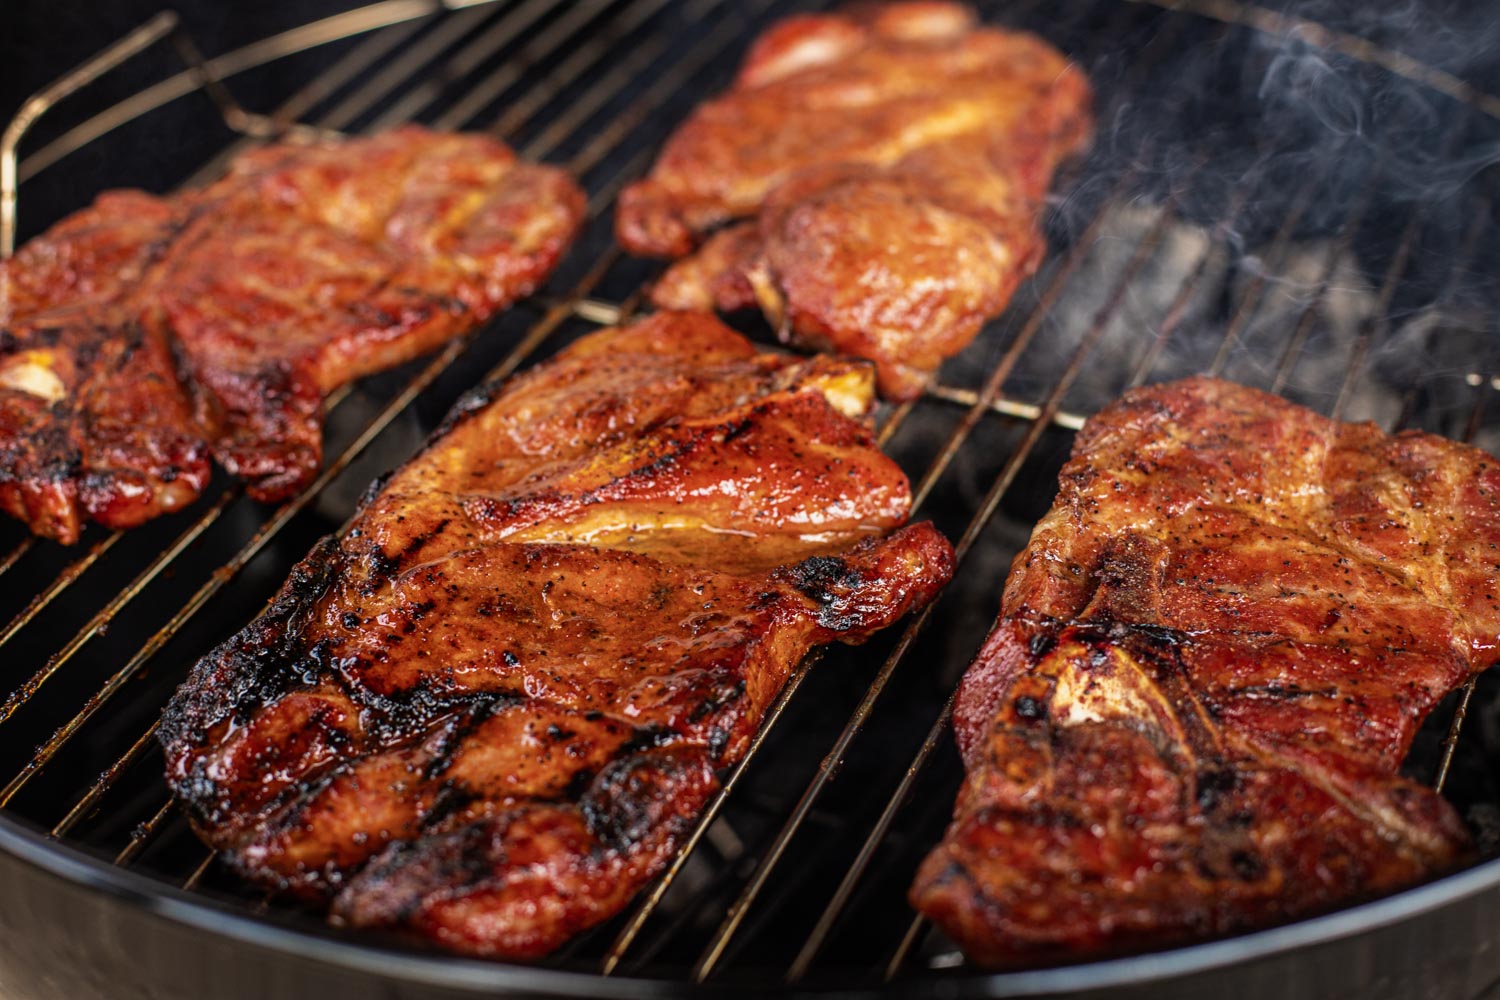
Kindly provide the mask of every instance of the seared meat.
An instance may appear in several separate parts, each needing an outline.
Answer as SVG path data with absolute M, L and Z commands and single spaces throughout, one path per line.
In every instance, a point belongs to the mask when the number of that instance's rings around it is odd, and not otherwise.
M 666 308 L 738 308 L 757 303 L 788 338 L 869 358 L 878 363 L 880 392 L 896 400 L 916 396 L 939 363 L 972 340 L 985 320 L 1003 311 L 1018 283 L 1033 271 L 1044 248 L 1036 217 L 1055 166 L 1082 146 L 1091 125 L 1087 80 L 1058 53 L 1029 35 L 978 27 L 968 7 L 944 3 L 900 3 L 841 14 L 789 17 L 758 40 L 730 92 L 702 105 L 669 141 L 648 178 L 623 191 L 617 221 L 618 239 L 633 254 L 686 258 L 667 271 L 653 291 L 654 303 Z M 737 223 L 714 235 L 694 254 L 705 234 L 726 223 Z
M 202 836 L 247 878 L 329 904 L 340 922 L 401 928 L 461 952 L 536 957 L 618 910 L 667 861 L 716 787 L 715 772 L 738 759 L 793 667 L 815 645 L 860 641 L 930 598 L 951 575 L 951 547 L 928 523 L 904 527 L 910 501 L 906 478 L 877 448 L 864 421 L 874 391 L 869 370 L 855 361 L 762 354 L 709 316 L 669 313 L 584 338 L 554 359 L 462 402 L 428 446 L 369 499 L 343 539 L 323 541 L 301 565 L 268 611 L 200 662 L 168 708 L 161 730 L 170 782 Z
M 280 500 L 312 479 L 321 461 L 321 405 L 325 394 L 356 377 L 400 363 L 471 328 L 544 280 L 582 220 L 583 195 L 561 171 L 518 163 L 506 146 L 483 136 L 440 134 L 412 126 L 367 139 L 307 146 L 270 146 L 239 156 L 225 177 L 205 189 L 160 199 L 140 192 L 112 192 L 26 246 L 0 269 L 0 504 L 39 533 L 71 543 L 88 517 L 112 527 L 127 527 L 190 502 L 206 483 L 209 451 L 260 500 Z
M 998 624 L 961 683 L 954 724 L 968 774 L 946 837 L 921 866 L 910 899 L 981 964 L 1053 954 L 1150 946 L 1290 919 L 1437 875 L 1470 857 L 1471 840 L 1453 809 L 1434 791 L 1397 773 L 1418 726 L 1438 700 L 1497 659 L 1500 526 L 1500 464 L 1484 452 L 1422 433 L 1385 434 L 1371 424 L 1341 424 L 1265 393 L 1206 378 L 1136 390 L 1085 424 L 1061 477 L 1061 494 L 1012 568 Z
M 194 405 L 180 382 L 172 343 L 157 323 L 148 322 L 128 302 L 130 292 L 140 285 L 179 226 L 172 203 L 140 192 L 122 191 L 102 194 L 93 206 L 68 218 L 0 264 L 0 509 L 26 522 L 36 534 L 74 542 L 87 516 L 113 527 L 128 527 L 191 502 L 208 483 L 210 452 L 195 424 Z

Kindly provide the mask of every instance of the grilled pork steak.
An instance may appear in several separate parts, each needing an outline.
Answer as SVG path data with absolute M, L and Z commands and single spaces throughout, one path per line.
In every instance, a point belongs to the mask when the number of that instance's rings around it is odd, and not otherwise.
M 1056 164 L 1082 147 L 1090 127 L 1090 91 L 1085 77 L 1045 43 L 1028 35 L 977 26 L 970 8 L 949 3 L 899 3 L 851 9 L 847 14 L 788 17 L 757 41 L 730 92 L 702 105 L 670 139 L 648 178 L 624 190 L 617 217 L 618 240 L 633 254 L 685 258 L 667 271 L 651 293 L 662 308 L 734 309 L 758 305 L 787 335 L 807 345 L 855 354 L 877 362 L 881 394 L 901 400 L 917 396 L 938 364 L 970 342 L 986 320 L 1004 310 L 1016 286 L 1033 271 L 1045 247 L 1036 218 Z
M 865 421 L 873 390 L 870 369 L 855 361 L 762 354 L 709 316 L 667 313 L 587 337 L 527 373 L 481 390 L 458 406 L 431 443 L 368 500 L 343 539 L 325 541 L 300 565 L 268 611 L 197 664 L 167 710 L 161 729 L 170 783 L 201 834 L 245 877 L 330 905 L 346 924 L 399 927 L 459 952 L 536 957 L 619 910 L 665 863 L 716 787 L 716 771 L 737 760 L 795 664 L 815 645 L 860 641 L 929 599 L 951 576 L 951 547 L 928 523 L 908 526 L 908 481 L 877 448 Z
M 1470 839 L 1453 809 L 1431 789 L 1397 774 L 1417 727 L 1440 698 L 1496 661 L 1500 626 L 1500 464 L 1476 449 L 1421 433 L 1385 434 L 1371 424 L 1341 424 L 1273 396 L 1221 381 L 1200 378 L 1137 390 L 1087 422 L 1061 475 L 1061 494 L 1012 568 L 997 625 L 961 684 L 955 711 L 955 730 L 968 773 L 948 833 L 918 872 L 911 901 L 983 964 L 1059 953 L 1147 946 L 1281 921 L 1403 886 L 1458 865 L 1471 854 Z
M 583 214 L 583 195 L 560 170 L 518 163 L 509 149 L 488 137 L 437 133 L 410 126 L 367 139 L 303 146 L 269 146 L 238 156 L 225 177 L 205 189 L 161 198 L 138 192 L 112 192 L 31 242 L 0 268 L 0 506 L 41 534 L 71 543 L 89 517 L 111 527 L 127 527 L 189 503 L 208 481 L 210 452 L 261 500 L 281 500 L 309 483 L 321 463 L 321 408 L 324 395 L 361 375 L 398 364 L 474 326 L 542 281 L 570 242 Z

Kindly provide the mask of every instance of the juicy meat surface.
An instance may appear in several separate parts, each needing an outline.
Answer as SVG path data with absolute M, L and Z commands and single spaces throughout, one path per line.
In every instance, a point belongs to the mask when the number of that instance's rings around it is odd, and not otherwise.
M 162 198 L 135 191 L 110 192 L 31 242 L 0 267 L 0 506 L 41 534 L 71 543 L 86 519 L 124 528 L 190 503 L 208 481 L 210 455 L 246 482 L 252 497 L 274 502 L 308 484 L 321 463 L 321 409 L 327 393 L 362 375 L 398 364 L 470 329 L 542 282 L 571 240 L 583 214 L 583 195 L 561 170 L 520 163 L 495 139 L 407 127 L 368 138 L 318 144 L 265 146 L 237 157 L 224 177 L 206 188 Z
M 102 194 L 91 207 L 69 217 L 0 263 L 0 509 L 26 522 L 34 533 L 71 543 L 88 517 L 113 527 L 128 527 L 191 502 L 206 486 L 211 472 L 209 448 L 196 426 L 195 409 L 180 380 L 173 344 L 159 324 L 150 321 L 128 302 L 132 290 L 141 285 L 177 226 L 172 203 L 141 192 L 119 191 Z
M 869 367 L 847 360 L 763 354 L 708 315 L 661 313 L 633 326 L 594 333 L 529 372 L 480 390 L 456 408 L 428 446 L 366 501 L 344 538 L 324 540 L 299 566 L 268 611 L 198 663 L 166 711 L 161 730 L 169 781 L 201 835 L 242 875 L 329 906 L 338 922 L 400 929 L 461 952 L 512 957 L 538 956 L 619 910 L 668 860 L 717 786 L 716 771 L 737 761 L 794 666 L 815 645 L 860 641 L 931 598 L 951 575 L 952 548 L 929 524 L 905 525 L 911 499 L 904 474 L 877 449 L 865 419 L 874 394 Z
M 616 222 L 620 244 L 635 254 L 679 258 L 652 290 L 653 301 L 662 308 L 740 308 L 757 304 L 788 339 L 870 358 L 877 363 L 881 393 L 896 400 L 917 396 L 937 365 L 971 341 L 986 320 L 1004 310 L 1017 285 L 1033 271 L 1046 247 L 1038 225 L 1040 206 L 1056 165 L 1083 147 L 1091 126 L 1091 94 L 1086 78 L 1059 53 L 1031 35 L 978 26 L 969 7 L 945 3 L 899 3 L 783 19 L 756 42 L 730 91 L 700 106 L 669 140 L 648 177 L 623 191 Z
M 1061 474 L 1061 493 L 1011 570 L 997 625 L 962 682 L 953 719 L 967 774 L 948 833 L 919 869 L 911 901 L 982 963 L 1156 945 L 1292 919 L 1439 874 L 1471 856 L 1470 836 L 1450 805 L 1430 788 L 1397 773 L 1419 724 L 1441 697 L 1495 662 L 1500 631 L 1500 463 L 1479 450 L 1418 432 L 1387 435 L 1373 425 L 1337 423 L 1272 395 L 1202 377 L 1134 391 L 1086 423 Z

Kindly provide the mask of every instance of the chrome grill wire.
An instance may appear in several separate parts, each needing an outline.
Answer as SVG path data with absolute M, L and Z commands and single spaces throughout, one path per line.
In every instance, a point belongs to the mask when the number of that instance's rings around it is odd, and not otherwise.
M 619 186 L 645 169 L 651 148 L 630 149 L 635 132 L 648 126 L 661 134 L 660 105 L 690 98 L 756 27 L 798 6 L 779 0 L 743 5 L 707 0 L 694 5 L 707 30 L 681 51 L 669 33 L 649 27 L 668 0 L 610 0 L 566 7 L 543 0 L 435 14 L 430 5 L 393 0 L 277 37 L 287 52 L 335 35 L 374 32 L 259 123 L 295 122 L 344 90 L 350 91 L 307 124 L 328 129 L 385 127 L 418 116 L 444 127 L 469 127 L 490 104 L 508 95 L 501 117 L 487 125 L 506 139 L 528 134 L 519 151 L 535 159 L 573 148 L 566 163 L 589 183 L 591 217 L 605 220 Z M 918 515 L 982 424 L 999 420 L 1022 431 L 956 544 L 961 560 L 975 546 L 1050 428 L 1077 429 L 1086 414 L 1064 407 L 1069 391 L 1157 252 L 1173 219 L 1171 192 L 1156 220 L 1139 240 L 1050 388 L 1035 403 L 1003 390 L 1090 253 L 1105 221 L 1102 208 L 1016 305 L 1025 317 L 978 389 L 938 383 L 921 401 L 881 413 L 880 439 L 891 443 L 919 406 L 951 410 L 958 419 L 914 481 Z M 423 396 L 475 354 L 477 337 L 469 337 L 424 360 L 340 451 L 308 490 L 270 512 L 145 643 L 31 754 L 0 790 L 0 806 L 11 806 L 117 695 L 142 677 L 160 653 Z M 767 909 L 767 888 L 786 878 L 782 863 L 899 669 L 909 660 L 942 601 L 908 623 L 750 871 L 685 976 L 704 981 L 734 956 L 750 914 Z M 722 813 L 820 656 L 799 665 L 754 740 L 671 865 L 608 934 L 570 947 L 557 962 L 611 973 L 638 968 L 660 950 L 676 925 L 657 913 L 696 850 L 734 835 Z M 2 728 L 230 513 L 249 504 L 230 486 L 182 528 L 174 518 L 160 552 L 0 702 Z M 796 981 L 814 969 L 946 734 L 952 699 L 937 714 L 784 976 Z M 579 323 L 607 325 L 631 315 L 640 303 L 639 286 L 614 297 L 595 293 L 623 260 L 606 240 L 581 273 L 550 299 L 487 376 L 504 376 L 534 357 Z M 1237 219 L 1261 178 L 1251 170 L 1234 186 L 1218 222 L 1129 371 L 1128 386 L 1147 381 L 1180 329 L 1200 280 L 1228 250 Z M 74 128 L 19 165 L 22 179 L 48 167 L 107 127 L 118 126 L 197 82 L 280 52 L 267 42 L 207 62 Z M 1375 172 L 1329 247 L 1319 279 L 1278 355 L 1269 389 L 1284 390 L 1301 357 L 1337 263 L 1347 253 L 1380 176 Z M 154 752 L 154 721 L 93 780 L 84 784 L 50 829 L 56 837 L 79 837 L 109 813 L 104 800 Z M 1385 317 L 1423 224 L 1413 211 L 1383 277 L 1373 318 L 1362 326 L 1331 409 L 1339 414 L 1366 365 L 1369 346 L 1387 334 Z M 0 631 L 2 651 L 108 555 L 123 536 L 93 532 L 87 550 L 56 573 Z M 115 852 L 116 864 L 132 864 L 170 837 L 189 845 L 181 817 L 158 786 L 155 801 Z M 1263 271 L 1244 288 L 1208 369 L 1219 374 L 1228 368 L 1267 289 Z M 1084 40 L 1097 49 L 1148 14 L 1132 5 L 1102 0 L 1088 12 L 1104 11 Z M 1287 254 L 1319 180 L 1310 176 L 1289 204 L 1264 257 L 1272 262 Z M 1142 75 L 1188 25 L 1188 15 L 1161 15 L 1165 23 L 1128 72 Z M 925 930 L 915 919 L 882 962 L 887 978 L 900 972 Z M 1464 689 L 1444 745 L 1435 784 L 1443 786 L 1473 686 Z M 24 538 L 0 558 L 0 574 L 9 574 L 39 547 Z M 202 166 L 188 183 L 210 179 L 248 139 L 241 139 Z M 1489 383 L 1482 373 L 1467 426 L 1470 437 L 1480 428 Z M 1488 213 L 1477 213 L 1453 273 L 1467 266 Z M 180 882 L 193 888 L 210 873 L 212 857 L 204 849 Z M 503 51 L 511 56 L 454 95 L 447 92 Z M 585 130 L 622 93 L 633 96 L 595 131 Z M 345 389 L 328 402 L 333 414 L 356 390 Z M 1452 282 L 1429 308 L 1440 312 L 1455 289 Z M 1114 182 L 1122 195 L 1137 178 L 1126 171 Z M 1205 147 L 1179 183 L 1212 157 Z M 585 85 L 550 116 L 542 114 L 580 84 Z M 246 616 L 231 612 L 220 631 L 227 633 Z M 1032 0 L 1008 11 L 1018 19 L 1038 4 Z M 1409 397 L 1404 420 L 1415 417 L 1417 404 Z

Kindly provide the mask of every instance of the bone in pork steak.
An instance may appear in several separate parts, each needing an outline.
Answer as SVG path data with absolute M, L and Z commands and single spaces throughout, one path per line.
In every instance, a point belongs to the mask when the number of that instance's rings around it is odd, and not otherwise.
M 583 215 L 583 195 L 561 170 L 519 163 L 509 149 L 494 139 L 407 127 L 366 139 L 265 147 L 237 156 L 225 177 L 205 188 L 162 198 L 133 191 L 111 192 L 30 242 L 0 268 L 0 506 L 39 534 L 72 543 L 87 518 L 118 529 L 179 508 L 199 495 L 209 478 L 209 454 L 247 483 L 250 496 L 270 502 L 291 495 L 311 481 L 321 462 L 322 402 L 327 393 L 359 376 L 398 364 L 468 330 L 542 282 L 569 243 Z
M 351 925 L 399 928 L 462 953 L 536 957 L 619 910 L 669 859 L 717 786 L 716 771 L 737 761 L 794 666 L 814 646 L 861 641 L 931 598 L 951 575 L 951 547 L 928 523 L 905 526 L 911 500 L 905 475 L 878 450 L 866 422 L 874 381 L 863 362 L 760 353 L 710 316 L 662 313 L 633 326 L 592 334 L 531 371 L 480 391 L 457 408 L 427 447 L 367 501 L 342 540 L 324 540 L 298 568 L 268 611 L 200 662 L 167 709 L 161 730 L 169 781 L 199 832 L 243 876 L 331 906 L 336 919 Z
M 1063 56 L 1034 36 L 977 25 L 969 7 L 946 3 L 902 3 L 786 18 L 757 41 L 729 92 L 700 106 L 668 142 L 648 177 L 623 191 L 617 216 L 617 238 L 633 254 L 681 258 L 652 289 L 659 307 L 730 310 L 758 305 L 787 338 L 875 360 L 882 394 L 898 401 L 917 396 L 940 363 L 970 342 L 987 319 L 1002 312 L 1019 283 L 1033 271 L 1045 249 L 1037 218 L 1055 167 L 1083 146 L 1091 125 L 1089 83 Z
M 1420 432 L 1387 435 L 1371 424 L 1342 424 L 1269 394 L 1217 380 L 1197 378 L 1134 391 L 1087 422 L 1060 477 L 1061 493 L 1011 570 L 998 623 L 962 682 L 953 719 L 967 774 L 947 835 L 921 866 L 910 899 L 981 964 L 1151 946 L 1291 919 L 1439 874 L 1470 857 L 1471 839 L 1453 809 L 1434 790 L 1397 773 L 1418 726 L 1440 698 L 1496 661 L 1500 626 L 1500 463 L 1476 449 Z

